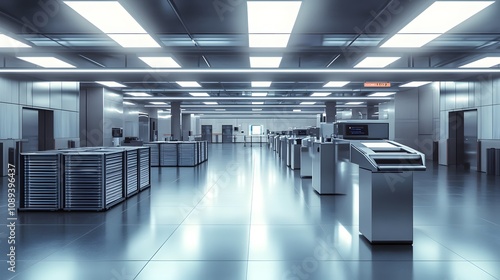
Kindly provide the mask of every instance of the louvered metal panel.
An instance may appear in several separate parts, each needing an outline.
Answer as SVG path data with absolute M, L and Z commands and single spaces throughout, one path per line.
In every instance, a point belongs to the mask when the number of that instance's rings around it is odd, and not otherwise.
M 61 192 L 60 181 L 61 181 L 59 153 L 24 153 L 21 154 L 20 205 L 20 210 L 59 210 L 61 207 Z
M 142 190 L 150 186 L 150 173 L 151 149 L 148 147 L 141 147 L 139 150 L 139 166 L 140 166 L 139 170 L 140 174 L 139 176 L 140 180 L 140 184 L 139 186 L 140 190 Z
M 98 151 L 75 153 L 67 153 L 63 154 L 64 175 L 64 210 L 104 210 L 123 200 L 124 199 L 123 188 L 123 152 L 117 151 L 109 151 L 102 150 Z
M 150 153 L 151 161 L 151 166 L 155 166 L 156 167 L 160 166 L 160 151 L 159 147 L 160 147 L 158 143 L 148 143 L 143 146 L 150 147 L 151 151 Z
M 126 178 L 126 198 L 138 192 L 139 190 L 139 170 L 138 153 L 139 149 L 135 149 L 131 150 L 126 150 L 126 171 L 127 169 Z
M 166 142 L 160 144 L 160 149 L 161 153 L 160 162 L 161 166 L 172 167 L 174 167 L 178 165 L 177 157 L 178 151 L 178 146 L 177 142 Z
M 178 144 L 178 149 L 179 153 L 178 156 L 178 165 L 180 166 L 187 167 L 196 166 L 197 146 L 195 142 L 183 142 Z

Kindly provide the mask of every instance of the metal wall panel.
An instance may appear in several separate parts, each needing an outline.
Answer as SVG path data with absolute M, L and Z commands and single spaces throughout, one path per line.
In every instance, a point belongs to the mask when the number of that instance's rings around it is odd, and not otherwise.
M 0 103 L 0 139 L 10 139 L 8 138 L 16 139 L 21 139 L 20 130 L 20 125 L 21 127 L 20 121 L 21 107 L 20 105 L 4 103 Z
M 395 124 L 395 135 L 394 140 L 410 147 L 417 149 L 418 143 L 418 120 L 416 119 L 414 120 L 397 120 Z
M 492 139 L 500 139 L 500 105 L 494 105 L 493 108 L 492 129 Z
M 78 82 L 62 82 L 61 85 L 62 103 L 62 107 L 64 110 L 77 111 L 78 111 L 80 99 L 79 97 L 80 93 L 79 84 Z
M 455 82 L 444 82 L 445 86 L 445 93 L 443 97 L 446 99 L 444 101 L 445 105 L 445 109 L 448 110 L 452 110 L 456 108 L 456 93 Z
M 87 89 L 86 93 L 86 128 L 82 127 L 81 131 L 85 131 L 86 146 L 90 147 L 95 146 L 103 146 L 103 92 L 102 88 L 93 88 L 91 89 Z
M 42 107 L 46 107 L 46 108 L 50 107 L 50 83 L 48 82 L 33 82 L 33 106 Z
M 114 92 L 104 89 L 103 92 L 103 143 L 104 146 L 112 146 L 112 141 L 111 128 L 115 127 L 124 128 L 123 109 L 123 96 Z
M 50 82 L 50 108 L 55 109 L 61 109 L 62 104 L 61 89 L 61 82 Z
M 477 106 L 476 101 L 476 90 L 477 84 L 474 82 L 468 82 L 468 106 L 469 108 L 473 108 Z
M 492 99 L 493 104 L 500 104 L 500 79 L 496 79 L 494 82 L 493 89 L 493 101 Z
M 493 126 L 493 107 L 491 106 L 484 106 L 478 108 L 479 124 L 479 136 L 478 134 L 479 139 L 492 139 L 493 133 L 492 134 Z
M 79 137 L 79 128 L 78 130 L 79 125 L 78 112 L 73 112 L 58 110 L 54 110 L 54 138 L 75 138 Z
M 478 106 L 483 106 L 492 105 L 493 103 L 493 83 L 490 79 L 490 81 L 481 81 L 480 84 L 480 97 L 479 95 L 480 105 Z
M 468 86 L 468 82 L 456 82 L 455 85 L 455 108 L 458 109 L 463 109 L 467 108 L 469 103 L 468 100 L 469 96 L 468 91 L 469 90 Z
M 19 85 L 19 103 L 23 105 L 28 105 L 27 100 L 27 86 L 28 82 L 20 82 Z
M 446 111 L 441 111 L 440 116 L 440 126 L 439 137 L 438 139 L 442 140 L 446 140 L 448 137 L 448 112 Z
M 419 91 L 418 100 L 418 134 L 432 134 L 433 122 L 433 93 L 424 89 Z

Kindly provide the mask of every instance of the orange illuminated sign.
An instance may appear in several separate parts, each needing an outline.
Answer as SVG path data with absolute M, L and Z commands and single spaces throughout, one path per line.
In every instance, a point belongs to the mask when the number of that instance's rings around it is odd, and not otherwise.
M 391 83 L 389 82 L 365 82 L 364 85 L 364 87 L 391 87 Z

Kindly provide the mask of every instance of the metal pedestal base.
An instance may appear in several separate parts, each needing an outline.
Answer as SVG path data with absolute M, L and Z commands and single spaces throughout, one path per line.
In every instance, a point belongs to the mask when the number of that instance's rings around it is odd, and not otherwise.
M 394 243 L 413 244 L 413 172 L 402 172 L 378 173 L 359 168 L 359 218 L 360 232 L 372 243 Z

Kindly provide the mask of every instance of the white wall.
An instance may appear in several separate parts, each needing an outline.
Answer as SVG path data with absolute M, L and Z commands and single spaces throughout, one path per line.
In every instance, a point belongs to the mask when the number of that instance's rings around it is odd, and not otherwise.
M 249 125 L 262 125 L 264 133 L 266 130 L 275 131 L 289 130 L 295 128 L 304 128 L 310 126 L 316 126 L 317 120 L 316 116 L 311 116 L 307 117 L 303 116 L 298 116 L 295 118 L 290 117 L 284 118 L 279 117 L 271 118 L 242 117 L 235 115 L 231 115 L 224 118 L 213 118 L 202 116 L 199 122 L 200 130 L 202 125 L 212 125 L 212 133 L 222 133 L 222 125 L 231 125 L 234 127 L 239 127 L 238 134 L 243 134 L 240 132 L 244 130 L 244 134 L 248 135 Z

